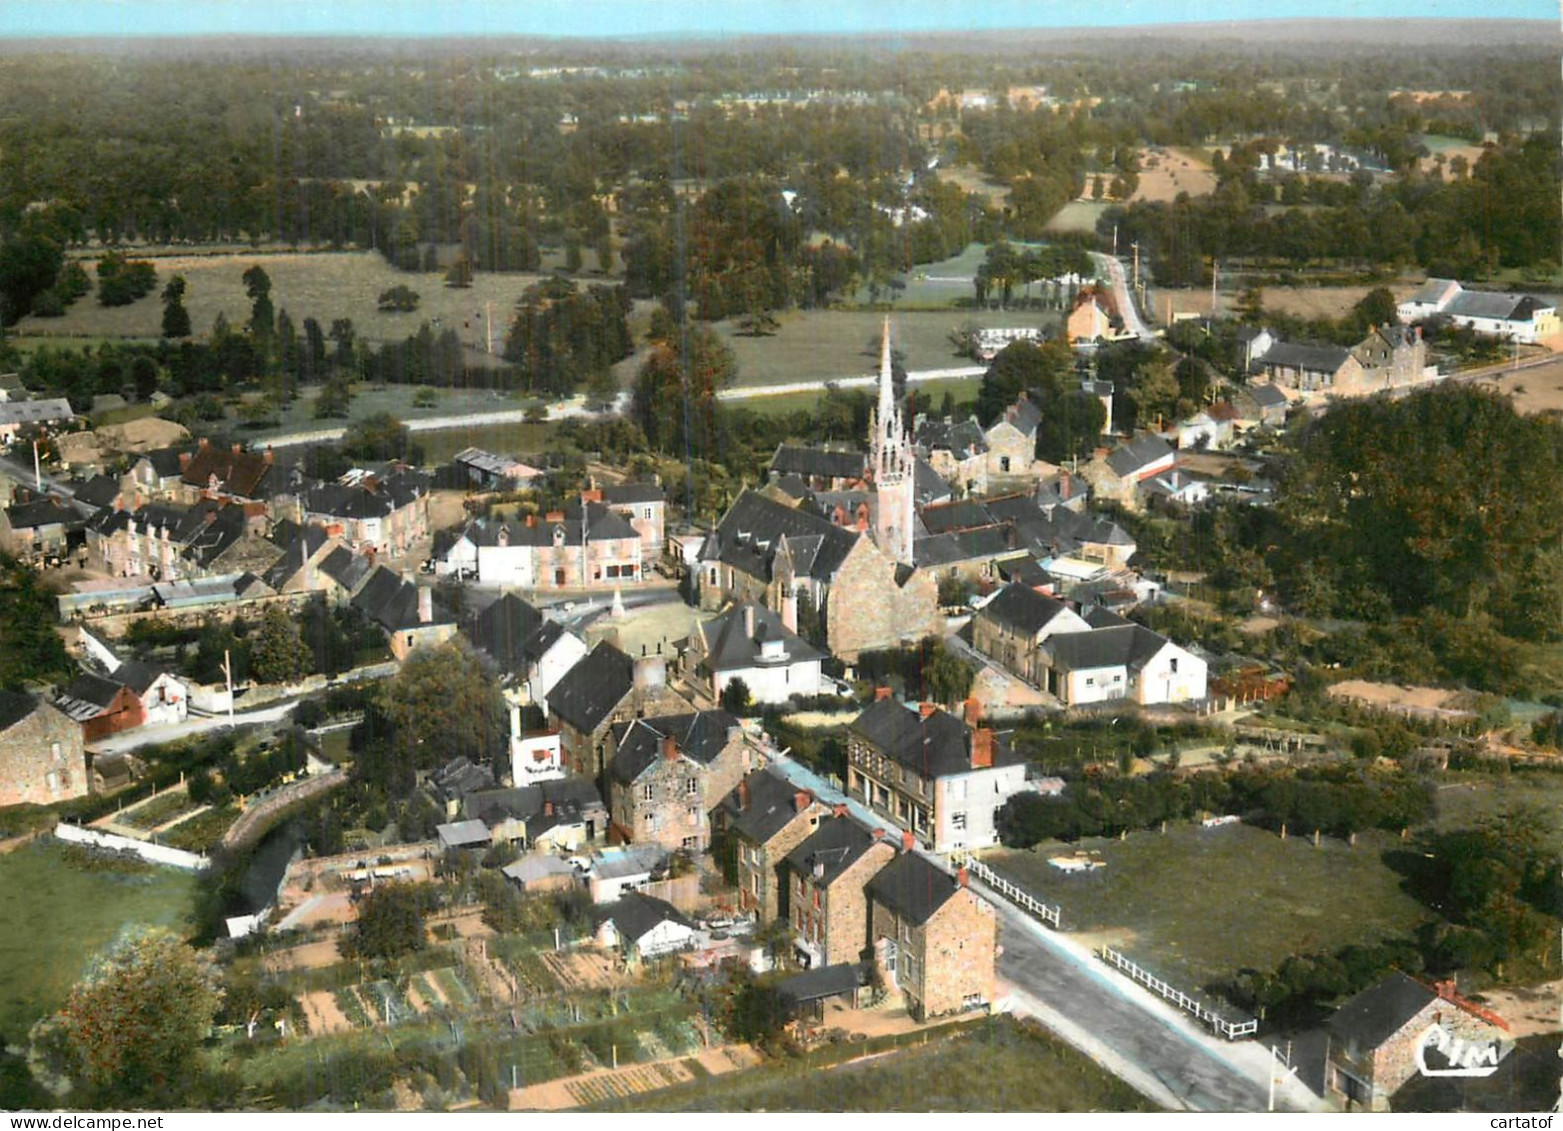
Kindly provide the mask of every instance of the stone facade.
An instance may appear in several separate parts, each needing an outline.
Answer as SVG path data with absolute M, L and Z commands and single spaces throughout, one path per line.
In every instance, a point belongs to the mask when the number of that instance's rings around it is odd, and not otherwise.
M 840 567 L 825 599 L 827 647 L 832 654 L 851 663 L 861 652 L 895 647 L 901 643 L 919 640 L 942 629 L 936 581 L 926 570 L 913 570 L 897 583 L 895 566 L 867 538 L 860 538 Z
M 799 792 L 792 818 L 763 843 L 758 843 L 733 830 L 730 847 L 733 860 L 733 880 L 739 892 L 739 906 L 742 911 L 755 914 L 762 924 L 788 917 L 790 906 L 788 885 L 783 869 L 783 860 L 812 832 L 828 809 L 806 792 Z
M 861 961 L 869 942 L 869 909 L 865 885 L 896 854 L 890 844 L 881 841 L 871 846 L 860 858 L 825 885 L 815 883 L 813 877 L 791 868 L 788 892 L 792 926 L 802 942 L 819 957 L 818 966 Z
M 1036 444 L 1035 433 L 1024 433 L 1008 420 L 1002 418 L 986 432 L 988 451 L 985 457 L 987 475 L 991 477 L 1020 476 L 1029 472 L 1035 458 Z
M 54 707 L 36 700 L 29 711 L 0 733 L 0 807 L 21 804 L 48 804 L 82 796 L 89 792 L 90 784 L 84 755 L 82 728 Z
M 610 789 L 612 818 L 621 834 L 635 844 L 654 843 L 671 850 L 708 851 L 711 843 L 711 824 L 707 814 L 752 767 L 752 749 L 739 729 L 708 766 L 682 754 L 673 736 L 664 737 L 662 754 L 630 783 L 612 779 Z
M 993 907 L 962 887 L 922 924 L 915 924 L 871 897 L 871 926 L 876 962 L 880 964 L 886 986 L 905 995 L 910 1013 L 920 1021 L 990 1005 L 995 999 L 997 920 Z

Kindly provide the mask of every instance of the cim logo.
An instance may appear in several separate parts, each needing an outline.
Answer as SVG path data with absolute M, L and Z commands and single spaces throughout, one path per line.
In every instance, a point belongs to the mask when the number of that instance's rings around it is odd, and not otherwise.
M 1429 1025 L 1418 1040 L 1415 1061 L 1420 1074 L 1430 1077 L 1486 1077 L 1497 1072 L 1500 1060 L 1509 1051 L 1503 1040 L 1471 1041 L 1456 1036 L 1440 1024 Z M 1427 1063 L 1430 1049 L 1444 1065 L 1440 1067 Z

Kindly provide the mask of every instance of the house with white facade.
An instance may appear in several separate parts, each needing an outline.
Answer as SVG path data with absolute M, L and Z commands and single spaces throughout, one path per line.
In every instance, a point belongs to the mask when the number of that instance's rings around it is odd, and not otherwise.
M 631 961 L 645 961 L 693 948 L 698 936 L 693 924 L 670 904 L 662 900 L 639 893 L 631 893 L 599 914 L 596 935 L 597 942 L 607 948 L 623 951 Z
M 697 626 L 690 639 L 689 660 L 697 677 L 718 701 L 729 683 L 741 678 L 755 703 L 785 703 L 793 696 L 813 696 L 820 693 L 823 653 L 802 639 L 784 619 L 765 606 L 751 600 L 742 602 L 716 617 Z M 789 611 L 795 610 L 796 596 L 790 598 Z
M 1202 701 L 1207 695 L 1207 666 L 1204 660 L 1157 633 L 1133 623 L 1055 636 L 1042 645 L 1038 654 L 1046 676 L 1042 687 L 1068 707 L 1125 698 L 1143 705 Z
M 598 503 L 589 503 L 571 518 L 563 512 L 548 512 L 543 516 L 529 515 L 522 521 L 498 522 L 488 519 L 473 520 L 454 540 L 440 539 L 440 552 L 435 555 L 435 573 L 440 576 L 468 576 L 483 584 L 529 589 L 541 589 L 635 584 L 643 580 L 641 535 L 624 516 Z
M 1526 294 L 1469 290 L 1456 280 L 1430 278 L 1411 296 L 1397 306 L 1397 315 L 1403 323 L 1419 322 L 1441 315 L 1457 326 L 1467 328 L 1478 334 L 1531 344 L 1563 332 L 1555 304 Z

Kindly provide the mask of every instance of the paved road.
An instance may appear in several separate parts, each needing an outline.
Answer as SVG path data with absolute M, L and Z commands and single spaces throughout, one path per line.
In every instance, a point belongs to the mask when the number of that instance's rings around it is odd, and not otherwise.
M 1126 327 L 1142 341 L 1154 341 L 1156 336 L 1144 323 L 1129 293 L 1122 262 L 1115 257 L 1093 252 L 1092 257 L 1107 273 L 1120 312 L 1125 321 Z
M 718 393 L 718 399 L 725 401 L 821 391 L 828 385 L 835 388 L 872 387 L 878 383 L 878 374 L 822 378 L 806 381 L 725 389 Z M 945 379 L 979 377 L 987 372 L 987 366 L 978 365 L 907 372 L 907 381 L 912 384 Z
M 998 974 L 1010 984 L 1010 999 L 1017 1012 L 1031 1016 L 1157 1102 L 1169 1107 L 1205 1111 L 1265 1111 L 1271 1053 L 1257 1041 L 1227 1042 L 1209 1034 L 1187 1016 L 1099 962 L 1078 942 L 1049 930 L 972 878 L 972 890 L 992 902 L 999 912 L 1001 953 Z M 811 791 L 826 804 L 846 804 L 853 818 L 870 827 L 879 826 L 898 839 L 901 832 L 892 823 L 853 801 L 814 771 L 785 755 L 773 757 L 773 764 L 791 783 Z M 1296 1111 L 1324 1110 L 1319 1099 L 1296 1083 L 1278 1088 L 1277 1109 Z M 925 856 L 947 869 L 944 858 L 924 852 Z

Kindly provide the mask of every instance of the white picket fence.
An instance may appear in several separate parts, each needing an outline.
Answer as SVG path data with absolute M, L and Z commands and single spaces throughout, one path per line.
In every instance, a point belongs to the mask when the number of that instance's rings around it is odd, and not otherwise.
M 951 852 L 951 861 L 966 868 L 971 875 L 975 876 L 1010 901 L 1054 929 L 1060 929 L 1060 908 L 1043 902 L 984 864 L 967 852 Z
M 1253 1035 L 1257 1032 L 1258 1022 L 1254 1019 L 1238 1022 L 1229 1021 L 1201 1002 L 1153 975 L 1116 950 L 1104 946 L 1097 952 L 1099 958 L 1210 1026 L 1229 1041 Z

